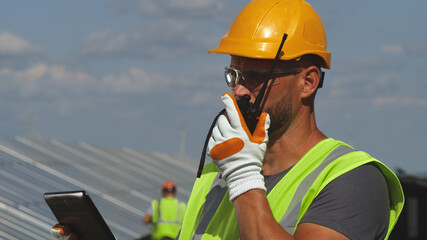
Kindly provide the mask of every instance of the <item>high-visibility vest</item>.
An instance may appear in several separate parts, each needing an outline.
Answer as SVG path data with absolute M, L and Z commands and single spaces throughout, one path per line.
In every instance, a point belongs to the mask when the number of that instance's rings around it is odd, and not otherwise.
M 160 239 L 166 237 L 175 238 L 178 234 L 182 223 L 185 210 L 185 203 L 179 201 L 175 198 L 162 198 L 161 200 L 152 200 L 152 211 L 153 209 L 152 218 L 153 227 L 152 230 L 152 238 L 156 239 Z
M 329 183 L 343 174 L 364 164 L 375 163 L 386 178 L 389 190 L 390 200 L 390 217 L 387 236 L 388 238 L 403 208 L 404 200 L 402 188 L 396 175 L 383 164 L 364 152 L 356 151 L 345 143 L 330 138 L 322 141 L 306 153 L 275 186 L 268 194 L 267 198 L 275 220 L 289 233 L 293 235 L 299 222 L 319 192 Z M 225 181 L 221 179 L 215 166 L 211 162 L 204 169 L 201 177 L 196 180 L 187 207 L 179 239 L 240 239 L 239 232 L 233 205 L 229 200 L 229 196 Z

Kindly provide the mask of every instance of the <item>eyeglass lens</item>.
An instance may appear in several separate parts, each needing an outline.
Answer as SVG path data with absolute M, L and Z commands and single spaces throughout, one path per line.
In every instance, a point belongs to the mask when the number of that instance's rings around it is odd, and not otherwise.
M 250 89 L 255 88 L 261 84 L 267 79 L 268 75 L 268 71 L 256 71 L 258 70 L 241 72 L 239 70 L 229 67 L 225 67 L 225 78 L 227 85 L 231 88 L 235 88 L 239 83 Z M 273 72 L 269 79 L 277 78 L 277 77 L 285 75 L 289 75 L 296 74 L 300 72 L 300 70 L 295 68 L 286 69 L 278 72 Z
M 224 74 L 225 74 L 225 78 L 226 82 L 229 87 L 234 88 L 236 85 L 236 83 L 238 75 L 237 71 L 233 69 L 227 68 L 226 67 Z

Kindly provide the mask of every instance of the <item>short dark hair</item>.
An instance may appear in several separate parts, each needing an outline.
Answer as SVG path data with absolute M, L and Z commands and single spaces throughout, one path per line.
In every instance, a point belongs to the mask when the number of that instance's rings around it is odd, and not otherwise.
M 278 69 L 279 68 L 283 67 L 287 68 L 291 67 L 298 68 L 305 68 L 311 66 L 315 66 L 320 70 L 322 66 L 324 66 L 325 63 L 323 59 L 319 56 L 314 54 L 308 54 L 289 60 L 280 60 Z
M 175 193 L 176 192 L 176 188 L 174 187 L 168 187 L 163 189 L 163 193 Z
M 308 54 L 301 56 L 299 59 L 299 61 L 301 61 L 309 63 L 311 65 L 313 65 L 320 69 L 321 67 L 325 65 L 325 61 L 320 56 L 313 54 Z

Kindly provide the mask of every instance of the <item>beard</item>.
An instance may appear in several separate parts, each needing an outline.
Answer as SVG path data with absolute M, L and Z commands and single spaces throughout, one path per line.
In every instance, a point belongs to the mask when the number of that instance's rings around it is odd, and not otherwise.
M 290 125 L 291 121 L 293 117 L 292 110 L 293 110 L 292 106 L 292 102 L 291 95 L 289 94 L 284 94 L 282 98 L 276 103 L 272 106 L 266 107 L 265 112 L 269 113 L 270 115 L 270 121 L 271 119 L 270 127 L 268 131 L 270 133 L 274 133 L 279 130 L 283 133 L 287 130 Z

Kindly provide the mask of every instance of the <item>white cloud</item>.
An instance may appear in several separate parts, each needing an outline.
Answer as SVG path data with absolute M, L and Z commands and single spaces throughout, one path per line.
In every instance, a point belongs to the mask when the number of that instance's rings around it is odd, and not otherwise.
M 420 98 L 402 97 L 379 97 L 374 99 L 373 100 L 373 104 L 378 107 L 387 106 L 409 106 L 416 107 L 414 106 L 423 107 L 427 107 L 427 99 Z
M 196 1 L 192 0 L 164 0 L 160 1 L 146 0 L 139 1 L 129 0 L 110 0 L 107 5 L 122 14 L 127 12 L 131 12 L 137 10 L 144 16 L 165 17 L 172 17 L 187 18 L 197 16 L 207 17 L 208 16 L 215 18 L 226 13 L 226 2 L 223 0 L 200 0 Z
M 7 32 L 0 32 L 0 56 L 4 55 L 7 56 L 15 56 L 30 55 L 39 54 L 42 52 L 42 48 L 35 46 L 34 46 L 25 40 L 11 33 Z
M 377 97 L 388 96 L 394 93 L 398 90 L 399 94 L 405 94 L 407 90 L 410 88 L 406 79 L 405 73 L 400 70 L 402 69 L 391 68 L 395 65 L 388 66 L 385 64 L 378 64 L 378 68 L 374 68 L 371 66 L 350 68 L 346 69 L 338 75 L 333 75 L 326 78 L 324 88 L 320 90 L 322 93 L 326 93 L 325 97 L 333 99 L 338 99 L 349 98 L 353 101 L 363 101 L 376 98 Z
M 59 65 L 50 65 L 39 63 L 25 70 L 19 71 L 14 72 L 14 78 L 20 80 L 24 82 L 41 81 L 53 82 L 58 83 L 65 85 L 74 85 L 77 83 L 90 83 L 95 81 L 94 78 L 82 72 L 76 71 L 70 71 L 66 69 L 66 67 Z
M 380 47 L 381 51 L 386 52 L 384 53 L 398 54 L 403 52 L 403 48 L 401 46 L 397 45 L 383 45 Z
M 110 31 L 104 31 L 102 32 L 96 32 L 90 35 L 85 39 L 84 43 L 83 52 L 90 54 L 104 53 L 109 54 L 113 54 L 118 53 L 126 49 L 127 44 L 131 42 L 132 34 L 126 34 L 122 33 L 116 34 Z
M 175 75 L 172 77 L 163 73 L 150 72 L 143 69 L 133 67 L 122 73 L 118 74 L 107 74 L 95 77 L 88 73 L 82 71 L 69 69 L 66 66 L 53 64 L 39 63 L 24 69 L 19 70 L 10 68 L 0 68 L 0 79 L 2 79 L 0 93 L 9 93 L 14 92 L 22 98 L 26 98 L 36 96 L 48 96 L 56 98 L 67 98 L 86 95 L 89 97 L 93 94 L 98 95 L 112 96 L 116 95 L 139 94 L 143 95 L 149 93 L 169 93 L 182 90 L 191 89 L 198 86 L 199 82 L 193 79 L 200 79 L 199 75 L 208 76 L 197 71 L 188 76 L 183 76 Z M 194 78 L 194 74 L 198 76 Z
M 209 49 L 213 48 L 217 45 L 219 40 L 224 34 L 235 16 L 235 14 L 229 5 L 226 0 L 202 0 L 198 1 L 188 0 L 162 0 L 158 1 L 148 0 L 111 0 L 106 4 L 120 14 L 137 13 L 141 18 L 143 24 L 136 28 L 119 32 L 120 31 L 105 31 L 93 34 L 85 39 L 80 51 L 85 55 L 101 57 L 134 57 L 152 60 L 173 60 L 193 54 L 206 53 Z
M 160 74 L 150 73 L 142 69 L 135 68 L 131 68 L 120 74 L 107 74 L 103 76 L 95 77 L 85 72 L 77 70 L 70 69 L 65 66 L 52 64 L 38 63 L 30 67 L 19 70 L 11 68 L 0 68 L 0 76 L 1 82 L 0 93 L 0 97 L 3 103 L 8 102 L 13 105 L 25 103 L 21 108 L 27 113 L 33 111 L 44 111 L 61 116 L 71 116 L 86 111 L 92 111 L 96 112 L 98 108 L 106 104 L 112 106 L 126 106 L 121 112 L 126 111 L 130 112 L 139 111 L 137 108 L 133 109 L 128 106 L 134 98 L 143 99 L 147 94 L 155 99 L 160 95 L 168 95 L 172 91 L 177 91 L 182 83 L 178 81 L 171 81 L 170 77 Z M 140 115 L 140 112 L 134 114 Z
M 118 76 L 110 74 L 102 78 L 102 83 L 104 90 L 111 91 L 122 94 L 131 93 L 145 93 L 157 91 L 161 90 L 163 88 L 170 88 L 170 84 L 172 83 L 168 77 L 160 74 L 151 74 L 141 69 L 131 68 L 129 71 Z
M 140 2 L 140 10 L 143 14 L 152 15 L 162 16 L 166 15 L 183 16 L 211 16 L 220 15 L 223 11 L 225 7 L 224 1 L 212 0 L 201 0 L 197 1 L 191 0 L 175 0 L 155 1 L 148 0 Z
M 151 59 L 175 59 L 184 55 L 196 52 L 202 49 L 206 52 L 211 47 L 215 46 L 216 42 L 212 40 L 209 36 L 202 34 L 195 35 L 194 31 L 194 22 L 182 20 L 178 21 L 163 20 L 150 24 L 145 24 L 136 29 L 131 30 L 124 32 L 117 32 L 107 31 L 97 32 L 90 35 L 85 39 L 81 48 L 81 53 L 88 56 L 107 57 L 135 57 Z
M 1 92 L 10 90 L 15 91 L 22 97 L 27 97 L 37 95 L 57 95 L 65 90 L 68 91 L 75 91 L 79 92 L 82 85 L 90 84 L 95 82 L 95 79 L 91 76 L 85 73 L 78 71 L 71 71 L 66 69 L 66 67 L 58 65 L 49 65 L 42 63 L 38 63 L 26 69 L 18 70 L 8 68 L 0 69 L 0 77 L 3 79 Z

